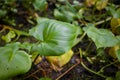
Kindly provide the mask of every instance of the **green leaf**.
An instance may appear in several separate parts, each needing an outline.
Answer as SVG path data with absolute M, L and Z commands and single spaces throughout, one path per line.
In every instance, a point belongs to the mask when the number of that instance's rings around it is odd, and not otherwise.
M 119 41 L 114 35 L 112 32 L 106 29 L 98 29 L 92 24 L 88 24 L 87 27 L 84 27 L 84 31 L 87 33 L 88 37 L 90 37 L 94 42 L 97 47 L 97 48 L 106 47 L 111 47 L 117 45 Z
M 77 16 L 73 13 L 72 12 L 63 10 L 64 11 L 58 11 L 60 10 L 56 9 L 55 8 L 54 13 L 55 18 L 61 21 L 70 22 L 74 21 L 74 20 L 76 17 Z
M 120 50 L 119 48 L 116 52 L 116 56 L 120 62 Z
M 14 50 L 14 48 L 9 46 L 11 45 L 12 47 L 12 44 L 9 45 L 4 47 L 0 47 L 0 80 L 6 80 L 16 76 L 22 74 L 26 73 L 31 67 L 31 63 L 32 63 L 30 58 L 28 54 L 24 51 L 20 50 Z M 9 59 L 13 53 L 14 55 L 14 56 L 10 61 Z
M 16 35 L 14 31 L 10 31 L 4 36 L 2 36 L 2 39 L 6 41 L 7 43 L 10 42 L 12 41 L 10 40 L 16 36 Z
M 36 11 L 37 10 L 44 10 L 45 9 L 47 5 L 47 1 L 45 0 L 34 0 L 33 5 Z
M 17 42 L 15 43 L 8 44 L 4 47 L 13 49 L 12 52 L 11 56 L 9 57 L 9 61 L 11 61 L 16 53 L 17 49 L 18 51 L 20 47 L 19 48 L 20 44 L 21 43 Z
M 21 44 L 20 43 L 20 48 L 23 49 L 28 50 L 26 51 L 30 52 L 32 48 L 35 44 L 30 43 L 26 42 Z
M 120 9 L 116 10 L 115 5 L 112 4 L 111 6 L 107 7 L 106 8 L 107 11 L 115 18 L 120 18 L 120 11 L 119 13 L 120 10 L 118 10 Z
M 44 19 L 38 19 L 42 21 L 37 21 L 40 23 L 37 25 L 29 31 L 29 34 L 33 36 L 37 39 L 41 41 L 40 45 L 39 43 L 38 46 L 34 46 L 34 49 L 37 49 L 39 51 L 40 55 L 50 56 L 51 54 L 51 56 L 55 55 L 57 55 L 55 56 L 60 55 L 71 49 L 73 45 L 75 42 L 76 38 L 78 34 L 78 31 L 80 31 L 79 28 L 74 25 L 68 23 L 62 22 L 56 20 Z
M 120 72 L 119 70 L 116 74 L 115 80 L 120 80 Z

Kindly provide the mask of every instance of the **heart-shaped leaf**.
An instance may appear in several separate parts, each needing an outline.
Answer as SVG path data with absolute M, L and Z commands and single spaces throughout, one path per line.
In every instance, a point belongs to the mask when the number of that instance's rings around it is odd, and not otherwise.
M 97 48 L 104 47 L 111 47 L 117 45 L 120 41 L 116 38 L 112 32 L 106 29 L 98 29 L 92 24 L 88 24 L 88 26 L 86 27 L 84 27 L 84 31 L 87 33 L 88 37 L 90 37 L 94 42 L 97 47 Z
M 24 74 L 25 73 L 30 69 L 31 66 L 31 62 L 32 63 L 30 58 L 28 54 L 24 51 L 20 50 L 12 50 L 14 49 L 8 46 L 4 46 L 6 47 L 0 47 L 0 80 L 6 80 L 11 78 L 20 74 Z M 11 54 L 12 56 L 14 52 L 14 55 L 11 59 Z
M 74 25 L 68 23 L 62 22 L 56 20 L 44 19 L 38 19 L 38 25 L 33 28 L 29 31 L 29 34 L 33 36 L 37 39 L 41 41 L 41 43 L 37 46 L 34 47 L 34 49 L 37 49 L 39 51 L 40 55 L 50 56 L 51 54 L 51 56 L 56 55 L 60 55 L 71 49 L 75 41 L 79 31 L 78 27 L 77 27 Z

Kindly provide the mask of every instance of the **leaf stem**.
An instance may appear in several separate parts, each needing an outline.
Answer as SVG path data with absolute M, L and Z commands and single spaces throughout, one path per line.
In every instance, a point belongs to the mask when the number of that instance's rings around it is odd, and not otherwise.
M 18 36 L 22 35 L 26 36 L 30 36 L 27 32 L 21 31 L 10 27 L 5 25 L 1 26 L 5 29 L 7 29 L 12 30 L 16 32 Z
M 85 37 L 86 33 L 85 31 L 82 36 L 78 39 L 77 39 L 75 44 L 73 46 L 77 45 L 78 43 L 82 41 L 83 38 Z
M 105 76 L 95 71 L 94 71 L 86 66 L 83 62 L 82 59 L 82 53 L 83 53 L 81 49 L 79 49 L 80 55 L 81 60 L 80 58 L 81 62 L 81 65 L 87 70 L 92 73 L 104 78 L 107 78 L 107 76 Z
M 116 62 L 111 62 L 111 63 L 104 66 L 100 69 L 97 73 L 103 72 L 104 69 L 118 62 L 119 61 L 114 61 Z
M 83 62 L 84 61 L 81 61 L 81 65 L 87 70 L 90 72 L 95 74 L 101 77 L 106 78 L 108 77 L 106 76 L 105 76 L 92 70 L 86 66 Z
M 102 20 L 98 22 L 94 23 L 94 25 L 99 25 L 107 21 L 111 20 L 112 17 L 108 17 L 106 20 Z

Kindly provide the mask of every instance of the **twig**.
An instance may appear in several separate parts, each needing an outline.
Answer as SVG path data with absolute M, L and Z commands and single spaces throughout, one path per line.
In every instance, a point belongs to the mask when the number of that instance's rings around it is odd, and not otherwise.
M 33 75 L 31 76 L 33 77 L 37 80 L 39 80 L 39 78 L 37 76 Z
M 41 70 L 41 72 L 42 70 L 45 75 L 44 71 L 45 70 L 40 67 L 39 69 L 29 75 L 24 78 L 25 79 L 26 79 L 32 76 Z
M 3 27 L 5 31 L 5 29 L 16 31 L 15 32 L 19 35 L 30 36 L 27 32 L 21 31 L 13 28 L 6 25 L 4 25 L 0 26 L 1 27 Z
M 78 62 L 71 67 L 66 71 L 58 77 L 55 79 L 58 80 L 61 78 L 71 70 L 77 66 L 79 63 L 80 65 L 80 61 Z

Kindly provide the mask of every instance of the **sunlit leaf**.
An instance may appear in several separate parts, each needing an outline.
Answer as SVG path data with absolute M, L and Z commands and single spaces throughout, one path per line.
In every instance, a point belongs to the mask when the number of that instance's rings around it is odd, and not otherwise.
M 105 8 L 107 6 L 108 0 L 99 0 L 96 2 L 96 6 L 97 10 L 101 10 Z
M 3 37 L 1 38 L 7 42 L 11 42 L 11 39 L 15 37 L 16 35 L 14 31 L 9 31 L 5 36 L 1 36 Z
M 94 25 L 90 24 L 88 24 L 87 27 L 84 27 L 84 31 L 87 33 L 88 37 L 90 37 L 94 42 L 97 47 L 97 48 L 104 47 L 111 47 L 117 45 L 119 41 L 118 40 L 111 31 L 110 31 L 106 29 L 97 29 Z
M 54 20 L 46 19 L 38 19 L 42 21 L 37 21 L 39 22 L 38 25 L 37 25 L 29 31 L 29 34 L 33 36 L 37 39 L 41 41 L 42 42 L 33 48 L 39 50 L 39 54 L 42 55 L 53 55 L 51 56 L 56 55 L 60 55 L 71 49 L 74 44 L 79 31 L 80 31 L 79 28 L 74 25 L 67 23 Z
M 6 80 L 21 74 L 27 73 L 26 72 L 30 69 L 31 65 L 31 60 L 28 54 L 24 51 L 20 50 L 15 50 L 17 51 L 13 50 L 13 48 L 9 46 L 4 46 L 6 47 L 0 47 L 0 80 Z M 14 52 L 14 56 L 10 61 L 9 59 Z

